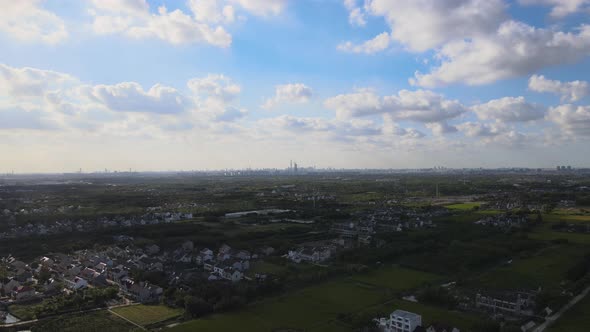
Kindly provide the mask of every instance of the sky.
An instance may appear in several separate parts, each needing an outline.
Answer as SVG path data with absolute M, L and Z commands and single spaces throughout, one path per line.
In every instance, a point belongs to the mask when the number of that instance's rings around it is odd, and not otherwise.
M 57 172 L 119 170 L 153 171 L 260 168 L 286 168 L 292 159 L 302 166 L 345 168 L 516 167 L 590 167 L 590 0 L 138 0 L 0 0 L 0 172 Z

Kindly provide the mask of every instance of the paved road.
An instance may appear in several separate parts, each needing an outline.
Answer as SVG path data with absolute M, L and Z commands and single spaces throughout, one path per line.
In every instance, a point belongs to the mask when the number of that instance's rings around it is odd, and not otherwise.
M 568 310 L 585 297 L 590 291 L 590 286 L 578 295 L 574 297 L 571 301 L 566 304 L 563 308 L 553 315 L 547 318 L 546 318 L 545 322 L 534 329 L 533 332 L 542 332 L 550 326 L 557 320 Z

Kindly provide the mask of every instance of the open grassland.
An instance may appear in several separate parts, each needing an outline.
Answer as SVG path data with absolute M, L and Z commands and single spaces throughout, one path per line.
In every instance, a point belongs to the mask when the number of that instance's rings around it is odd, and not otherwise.
M 587 249 L 579 245 L 571 244 L 565 244 L 548 247 L 529 257 L 513 259 L 512 263 L 507 263 L 502 266 L 485 273 L 479 277 L 475 284 L 481 287 L 496 289 L 535 289 L 539 287 L 548 288 L 556 288 L 565 277 L 567 270 L 576 264 L 586 253 Z
M 404 268 L 392 267 L 384 268 L 365 274 L 352 277 L 355 280 L 380 287 L 391 289 L 395 291 L 399 291 L 411 289 L 415 287 L 438 279 L 437 275 Z
M 578 233 L 571 233 L 567 232 L 555 231 L 548 229 L 540 229 L 534 231 L 529 234 L 529 238 L 539 240 L 548 241 L 552 241 L 560 239 L 564 239 L 571 243 L 586 244 L 590 244 L 590 234 Z
M 445 206 L 446 208 L 454 210 L 471 210 L 477 207 L 480 207 L 482 203 L 480 202 L 467 202 L 465 203 L 460 203 L 448 205 Z
M 91 313 L 76 315 L 63 316 L 43 321 L 33 326 L 31 330 L 33 332 L 81 332 L 102 332 L 106 331 L 113 332 L 125 332 L 134 331 L 135 327 L 122 319 L 113 315 L 105 310 Z
M 590 234 L 580 233 L 572 233 L 565 231 L 560 231 L 552 229 L 552 226 L 558 223 L 564 222 L 569 224 L 582 223 L 590 223 L 590 215 L 576 215 L 566 214 L 562 211 L 560 212 L 556 212 L 549 214 L 542 214 L 543 223 L 535 228 L 528 236 L 532 239 L 547 241 L 552 241 L 560 239 L 568 240 L 569 242 L 590 245 Z
M 182 309 L 171 308 L 163 305 L 132 305 L 134 306 L 120 307 L 111 310 L 114 312 L 139 325 L 144 326 L 156 323 L 180 316 L 183 312 Z
M 285 266 L 263 261 L 257 261 L 253 263 L 248 271 L 248 275 L 263 274 L 273 274 L 278 275 L 283 273 L 288 270 L 286 266 Z
M 308 329 L 320 331 L 347 331 L 351 328 L 335 322 L 339 314 L 345 314 L 354 313 L 386 302 L 396 296 L 396 292 L 417 287 L 427 281 L 434 280 L 434 276 L 425 273 L 392 267 L 359 277 L 349 278 L 343 278 L 312 286 L 261 302 L 235 313 L 222 314 L 196 320 L 174 327 L 171 331 L 216 331 L 240 329 L 242 331 L 269 331 L 279 329 Z
M 589 330 L 590 322 L 590 298 L 588 296 L 579 302 L 573 307 L 569 309 L 566 313 L 557 320 L 557 322 L 548 329 L 548 332 L 585 332 Z

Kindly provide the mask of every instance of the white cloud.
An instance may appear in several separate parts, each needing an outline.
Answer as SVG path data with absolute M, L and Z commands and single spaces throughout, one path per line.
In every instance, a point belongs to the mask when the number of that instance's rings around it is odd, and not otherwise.
M 286 7 L 287 3 L 287 0 L 228 0 L 228 2 L 240 5 L 243 9 L 249 12 L 259 16 L 266 16 L 277 15 L 281 14 Z
M 235 8 L 230 5 L 222 5 L 220 1 L 216 0 L 189 0 L 188 3 L 189 7 L 193 13 L 196 20 L 198 21 L 216 23 L 232 23 L 235 19 Z
M 585 137 L 590 137 L 590 106 L 577 106 L 568 104 L 550 108 L 547 118 L 555 123 L 567 134 L 576 137 L 582 136 Z
M 110 0 L 106 2 L 95 0 L 93 13 L 94 17 L 93 29 L 98 34 L 106 34 L 121 33 L 132 38 L 157 38 L 176 45 L 191 43 L 206 43 L 220 47 L 228 47 L 232 41 L 231 35 L 221 26 L 210 25 L 210 19 L 202 20 L 201 12 L 196 13 L 194 17 L 178 9 L 169 12 L 164 6 L 160 6 L 157 13 L 151 13 L 146 0 Z M 189 3 L 189 7 L 195 10 L 199 9 Z
M 445 45 L 437 52 L 437 57 L 443 60 L 440 66 L 432 68 L 430 73 L 424 74 L 417 72 L 410 83 L 425 87 L 435 87 L 459 82 L 471 85 L 477 85 L 489 83 L 502 79 L 529 74 L 544 67 L 573 62 L 590 54 L 590 26 L 582 25 L 576 33 L 566 32 L 556 32 L 551 30 L 536 28 L 516 21 L 509 21 L 502 24 L 495 34 L 468 40 L 452 42 Z
M 590 85 L 588 82 L 579 80 L 568 82 L 563 82 L 556 80 L 550 80 L 541 75 L 534 75 L 529 78 L 528 88 L 533 91 L 540 92 L 552 93 L 560 96 L 562 101 L 576 102 L 590 94 Z
M 56 89 L 68 82 L 74 82 L 76 79 L 69 75 L 53 71 L 43 70 L 27 67 L 19 68 L 11 67 L 0 63 L 0 91 L 13 98 L 18 97 L 41 97 L 47 92 L 52 89 Z
M 552 7 L 551 10 L 550 15 L 555 18 L 562 18 L 568 15 L 576 13 L 589 8 L 590 2 L 589 0 L 519 0 L 519 3 L 523 5 L 543 5 Z
M 194 78 L 188 81 L 187 85 L 192 92 L 198 95 L 205 95 L 208 97 L 218 98 L 226 102 L 234 100 L 241 92 L 241 87 L 229 78 L 223 75 L 211 74 L 203 78 Z
M 354 93 L 338 95 L 327 99 L 323 102 L 325 107 L 336 111 L 339 118 L 345 118 L 368 115 L 376 114 L 384 112 L 382 109 L 382 102 L 380 97 L 373 91 L 369 89 L 361 89 Z
M 504 132 L 506 128 L 498 124 L 487 124 L 481 123 L 468 122 L 457 125 L 457 128 L 466 135 L 470 137 L 495 136 L 500 134 Z
M 92 100 L 99 102 L 108 108 L 114 111 L 127 112 L 141 112 L 167 114 L 172 113 L 180 113 L 184 111 L 190 106 L 190 102 L 176 89 L 156 84 L 146 91 L 138 83 L 132 82 L 124 82 L 113 85 L 98 85 L 91 87 L 86 87 L 82 88 L 83 93 Z
M 494 31 L 498 25 L 505 17 L 505 10 L 506 6 L 502 0 L 455 0 L 451 1 L 429 0 L 368 0 L 366 6 L 371 15 L 384 16 L 391 28 L 391 37 L 406 46 L 409 50 L 420 52 L 437 47 L 449 41 L 471 38 Z
M 542 119 L 545 115 L 547 109 L 541 105 L 527 102 L 524 97 L 520 96 L 521 97 L 508 97 L 492 100 L 486 103 L 473 106 L 472 108 L 481 120 L 493 120 L 501 122 L 524 122 Z
M 408 120 L 427 123 L 438 122 L 455 118 L 468 110 L 458 101 L 445 99 L 442 95 L 429 91 L 423 90 L 412 91 L 404 90 L 399 91 L 397 95 L 386 96 L 381 98 L 371 90 L 360 90 L 355 93 L 340 95 L 325 100 L 324 105 L 326 108 L 335 110 L 339 118 L 345 118 L 363 116 L 383 113 L 387 113 L 397 120 Z
M 391 38 L 387 32 L 384 32 L 371 39 L 360 44 L 354 44 L 349 41 L 342 43 L 337 46 L 338 50 L 355 53 L 360 53 L 371 54 L 379 52 L 384 50 L 388 48 L 391 42 Z
M 384 101 L 385 108 L 390 110 L 397 119 L 408 120 L 428 123 L 431 122 L 438 122 L 454 118 L 468 111 L 458 100 L 448 100 L 443 96 L 434 92 L 425 90 L 410 91 L 408 90 L 401 90 L 397 96 L 388 96 L 384 97 Z
M 440 121 L 442 122 L 437 122 L 427 123 L 425 124 L 427 128 L 429 128 L 435 136 L 444 136 L 444 135 L 457 132 L 459 130 L 454 126 L 450 125 L 445 121 Z
M 267 100 L 262 106 L 261 108 L 270 109 L 276 106 L 277 104 L 285 102 L 290 103 L 305 103 L 309 101 L 313 96 L 313 90 L 309 87 L 304 84 L 300 83 L 292 83 L 290 84 L 280 85 L 276 86 L 275 96 Z
M 64 21 L 58 16 L 42 7 L 42 0 L 7 0 L 2 2 L 2 7 L 0 11 L 0 30 L 11 37 L 18 40 L 32 42 L 41 42 L 49 44 L 56 44 L 63 41 L 69 36 Z
M 359 5 L 357 0 L 344 0 L 343 2 L 345 7 L 349 12 L 349 23 L 354 26 L 366 26 L 366 14 L 364 11 Z

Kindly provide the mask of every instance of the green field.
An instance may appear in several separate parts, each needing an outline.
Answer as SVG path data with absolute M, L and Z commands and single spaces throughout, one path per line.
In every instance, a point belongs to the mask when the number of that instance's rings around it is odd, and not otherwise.
M 391 268 L 383 268 L 375 271 L 371 271 L 369 274 L 354 276 L 352 279 L 365 283 L 398 291 L 410 289 L 425 283 L 434 281 L 439 278 L 436 275 L 409 269 L 393 267 Z
M 511 264 L 507 264 L 485 273 L 477 279 L 475 284 L 481 287 L 487 287 L 495 289 L 535 289 L 539 287 L 548 288 L 556 288 L 562 280 L 564 280 L 566 271 L 582 258 L 587 251 L 584 247 L 572 244 L 565 245 L 557 245 L 543 249 L 538 253 L 530 257 L 524 258 L 514 258 Z
M 560 222 L 572 223 L 585 222 L 590 222 L 590 216 L 586 215 L 569 215 L 562 213 L 552 213 L 550 214 L 543 214 L 543 221 L 542 225 L 536 227 L 529 235 L 530 238 L 538 240 L 549 241 L 560 239 L 565 239 L 572 243 L 585 244 L 590 244 L 590 234 L 578 233 L 571 233 L 563 231 L 557 231 L 552 229 L 551 226 Z
M 334 322 L 339 314 L 355 313 L 380 304 L 392 299 L 396 295 L 396 291 L 414 288 L 426 281 L 434 280 L 434 276 L 424 273 L 398 268 L 387 268 L 368 275 L 355 276 L 354 278 L 344 278 L 309 287 L 264 301 L 239 312 L 216 315 L 207 318 L 195 320 L 172 328 L 172 331 L 215 331 L 239 329 L 243 331 L 269 331 L 277 329 L 309 329 L 321 331 L 326 330 L 335 331 L 350 330 Z
M 111 314 L 106 310 L 79 315 L 61 316 L 60 317 L 43 321 L 33 326 L 31 331 L 36 332 L 77 332 L 81 331 L 88 332 L 102 332 L 106 331 L 113 332 L 125 332 L 134 331 L 134 326 L 130 324 L 122 319 Z
M 557 320 L 555 324 L 551 326 L 548 330 L 548 332 L 587 332 L 590 325 L 590 297 L 587 296 L 573 307 L 569 309 L 566 313 Z
M 480 202 L 468 202 L 464 203 L 460 203 L 448 205 L 445 206 L 446 208 L 454 210 L 471 210 L 475 208 L 476 207 L 480 207 L 482 203 Z
M 253 275 L 257 273 L 268 274 L 280 274 L 286 271 L 288 267 L 284 266 L 275 264 L 263 261 L 257 261 L 252 264 L 248 272 L 249 275 Z
M 172 308 L 161 305 L 132 305 L 134 306 L 129 306 L 112 309 L 112 311 L 141 326 L 145 326 L 180 316 L 183 312 L 183 309 Z

